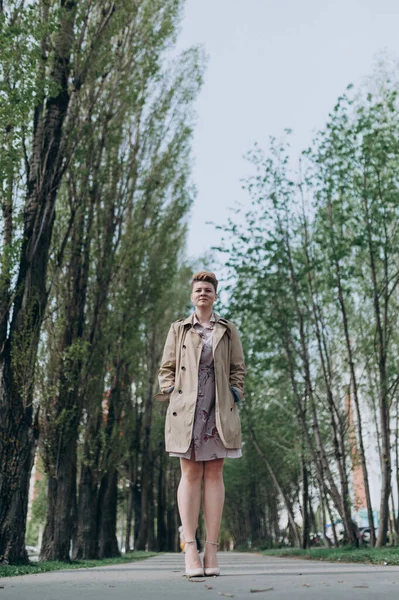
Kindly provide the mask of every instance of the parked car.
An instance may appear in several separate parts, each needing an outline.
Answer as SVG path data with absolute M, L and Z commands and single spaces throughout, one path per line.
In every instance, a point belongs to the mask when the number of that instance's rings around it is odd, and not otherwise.
M 25 547 L 30 561 L 36 562 L 39 560 L 40 548 L 35 546 L 27 545 Z
M 358 528 L 358 539 L 359 545 L 363 545 L 362 544 L 366 545 L 370 544 L 371 534 L 371 530 L 369 526 L 364 526 L 366 527 L 362 527 Z M 339 533 L 339 540 L 343 543 L 345 544 L 346 540 L 345 532 L 346 531 L 342 530 Z M 375 535 L 377 539 L 378 533 L 378 528 L 375 528 Z
M 369 544 L 370 542 L 371 535 L 371 531 L 370 527 L 363 527 L 359 528 L 359 533 L 361 541 L 365 544 Z

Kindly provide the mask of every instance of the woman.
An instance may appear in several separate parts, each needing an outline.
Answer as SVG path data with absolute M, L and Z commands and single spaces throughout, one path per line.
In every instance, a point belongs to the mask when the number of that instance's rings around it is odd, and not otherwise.
M 223 464 L 226 457 L 237 458 L 241 456 L 241 429 L 237 403 L 242 399 L 245 370 L 243 352 L 236 326 L 213 312 L 213 306 L 217 298 L 217 278 L 212 272 L 202 271 L 192 276 L 191 299 L 196 311 L 186 319 L 180 319 L 172 324 L 165 345 L 159 375 L 161 393 L 155 397 L 160 400 L 169 400 L 165 426 L 166 449 L 171 456 L 180 457 L 181 479 L 178 490 L 178 506 L 184 533 L 186 576 L 220 575 L 216 554 L 224 501 Z M 202 480 L 203 484 L 203 505 L 206 533 L 203 570 L 197 549 L 195 538 L 200 508 Z

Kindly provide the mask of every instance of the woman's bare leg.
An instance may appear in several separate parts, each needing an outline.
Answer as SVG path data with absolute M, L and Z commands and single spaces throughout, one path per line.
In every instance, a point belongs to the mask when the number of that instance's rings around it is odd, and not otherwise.
M 198 522 L 201 499 L 201 486 L 204 468 L 203 463 L 181 458 L 180 460 L 181 468 L 181 479 L 179 485 L 177 494 L 179 511 L 183 529 L 184 539 L 188 541 L 195 540 L 195 534 L 198 526 Z M 187 544 L 185 547 L 186 563 L 186 567 L 192 569 L 202 566 L 200 560 L 197 550 L 196 544 Z
M 220 459 L 210 460 L 204 462 L 204 488 L 203 497 L 204 513 L 206 532 L 206 540 L 217 543 L 219 534 L 224 504 L 225 492 L 223 477 L 224 458 Z M 206 544 L 205 551 L 206 557 L 204 566 L 210 568 L 217 567 L 217 557 L 216 559 L 217 546 L 212 544 Z

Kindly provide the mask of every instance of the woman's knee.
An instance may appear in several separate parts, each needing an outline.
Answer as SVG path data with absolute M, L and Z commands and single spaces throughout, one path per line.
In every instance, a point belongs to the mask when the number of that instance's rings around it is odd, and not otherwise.
M 223 480 L 223 476 L 224 458 L 218 459 L 204 462 L 204 480 Z
M 204 471 L 203 463 L 191 460 L 181 459 L 181 470 L 182 476 L 188 481 L 192 483 L 198 482 L 202 480 Z

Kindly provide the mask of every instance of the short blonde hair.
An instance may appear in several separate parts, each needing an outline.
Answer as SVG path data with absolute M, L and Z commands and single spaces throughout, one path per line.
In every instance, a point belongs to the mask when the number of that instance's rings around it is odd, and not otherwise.
M 216 276 L 213 272 L 205 271 L 200 271 L 192 276 L 191 287 L 191 291 L 193 288 L 193 286 L 195 282 L 201 281 L 205 281 L 211 283 L 215 289 L 215 292 L 217 292 L 218 282 L 217 278 L 216 280 Z

